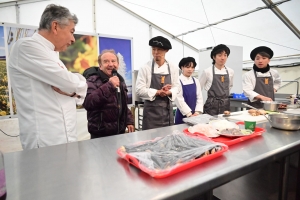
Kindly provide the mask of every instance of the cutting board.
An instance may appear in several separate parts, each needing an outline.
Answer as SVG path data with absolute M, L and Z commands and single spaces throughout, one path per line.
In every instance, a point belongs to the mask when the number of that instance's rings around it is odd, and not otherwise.
M 251 116 L 248 112 L 247 110 L 245 111 L 232 112 L 230 116 L 225 118 L 231 121 L 256 121 L 256 123 L 262 123 L 267 121 L 267 120 L 263 115 L 257 116 Z

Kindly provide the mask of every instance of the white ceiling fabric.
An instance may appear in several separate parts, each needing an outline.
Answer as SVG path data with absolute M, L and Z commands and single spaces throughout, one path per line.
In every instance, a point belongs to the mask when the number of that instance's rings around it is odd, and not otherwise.
M 239 46 L 243 46 L 243 60 L 250 60 L 249 54 L 252 49 L 258 46 L 267 46 L 273 49 L 274 53 L 274 57 L 278 57 L 291 55 L 300 54 L 300 39 L 269 9 L 264 9 L 214 26 L 193 32 L 183 36 L 178 37 L 198 49 L 214 46 L 221 43 L 226 44 Z M 260 0 L 226 0 L 201 0 L 203 1 L 187 0 L 183 1 L 179 0 L 153 0 L 149 1 L 131 0 L 115 0 L 115 1 L 162 28 L 174 35 L 178 35 L 204 26 L 210 23 L 216 22 L 253 10 L 257 8 L 267 6 Z M 300 0 L 292 0 L 279 5 L 278 7 L 295 26 L 300 30 Z M 273 3 L 278 2 L 274 0 Z M 203 10 L 202 2 L 204 6 Z

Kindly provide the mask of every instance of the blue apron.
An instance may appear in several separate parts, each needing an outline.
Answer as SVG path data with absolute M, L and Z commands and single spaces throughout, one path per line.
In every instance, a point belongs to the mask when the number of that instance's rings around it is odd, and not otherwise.
M 195 83 L 195 79 L 193 77 L 193 84 L 183 85 L 181 80 L 180 80 L 182 87 L 184 100 L 189 107 L 191 108 L 192 112 L 193 115 L 195 112 L 196 105 L 197 101 L 197 87 Z M 176 110 L 175 120 L 175 124 L 182 124 L 185 123 L 181 120 L 187 116 L 183 116 L 179 109 Z

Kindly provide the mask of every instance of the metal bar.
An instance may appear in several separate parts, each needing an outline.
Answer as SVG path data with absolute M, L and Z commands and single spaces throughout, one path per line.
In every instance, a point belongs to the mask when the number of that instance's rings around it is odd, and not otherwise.
M 152 37 L 152 26 L 150 23 L 149 28 L 149 41 Z M 152 48 L 150 48 L 150 61 L 152 58 Z
M 96 9 L 95 0 L 93 0 L 92 3 L 93 9 L 92 7 L 93 16 L 92 14 L 93 18 L 93 27 L 94 33 L 97 33 L 96 26 L 96 18 L 97 20 L 96 15 Z
M 286 200 L 287 198 L 288 187 L 287 187 L 289 179 L 289 156 L 287 156 L 281 160 L 280 167 L 280 173 L 279 171 L 280 177 L 279 190 L 278 199 L 281 200 Z
M 298 151 L 298 161 L 297 165 L 298 164 L 297 171 L 297 175 L 296 190 L 296 198 L 294 199 L 300 199 L 300 151 Z
M 300 39 L 300 32 L 294 25 L 281 11 L 272 1 L 273 0 L 262 0 L 273 12 L 291 31 Z
M 284 159 L 285 158 L 279 160 L 279 178 L 278 193 L 278 200 L 281 200 L 282 196 L 283 181 L 284 169 Z
M 147 20 L 134 12 L 130 10 L 113 0 L 107 0 L 107 1 L 121 9 L 129 14 L 130 14 L 135 17 L 148 24 L 160 31 L 169 36 L 175 40 L 179 42 L 184 44 L 184 45 L 197 52 L 199 52 L 199 50 L 195 47 L 190 44 L 185 42 L 178 38 L 176 36 L 165 30 L 153 23 Z
M 296 97 L 298 97 L 299 93 L 299 81 L 295 80 L 291 80 L 293 81 L 281 81 L 284 82 L 288 82 L 290 83 L 283 85 L 285 86 L 280 87 L 279 89 L 292 83 L 295 82 L 297 83 L 297 88 Z
M 270 7 L 266 6 L 264 7 L 259 7 L 253 10 L 243 13 L 240 14 L 235 16 L 224 19 L 223 19 L 220 21 L 213 23 L 211 23 L 205 26 L 189 31 L 175 36 L 176 37 L 177 37 L 191 33 L 199 30 L 207 28 L 211 26 L 219 24 L 233 19 L 247 15 L 251 13 L 256 12 L 263 9 L 267 9 Z M 283 1 L 279 1 L 273 4 L 276 4 L 274 5 L 280 4 L 291 0 L 281 0 Z

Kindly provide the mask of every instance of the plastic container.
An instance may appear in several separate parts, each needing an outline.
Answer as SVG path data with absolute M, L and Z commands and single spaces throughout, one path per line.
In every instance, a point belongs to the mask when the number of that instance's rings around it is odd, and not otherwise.
M 256 121 L 244 121 L 245 127 L 245 129 L 248 129 L 254 131 L 256 126 Z
M 245 93 L 238 94 L 240 93 L 233 93 L 233 98 L 238 99 L 247 99 L 247 97 L 243 94 Z
M 225 144 L 229 146 L 231 145 L 245 141 L 258 136 L 262 135 L 263 132 L 265 132 L 265 128 L 255 127 L 255 129 L 254 133 L 248 136 L 238 137 L 231 137 L 221 136 L 213 138 L 208 138 L 216 142 L 217 142 Z M 188 129 L 184 129 L 183 132 L 188 135 L 194 135 L 202 137 L 206 137 L 206 136 L 200 133 L 195 133 L 193 134 L 188 131 Z M 240 125 L 244 125 L 244 122 L 236 122 L 236 124 Z
M 223 148 L 222 149 L 212 154 L 206 155 L 202 157 L 198 158 L 186 163 L 181 163 L 171 167 L 171 169 L 159 170 L 153 170 L 148 168 L 144 165 L 143 165 L 133 156 L 127 153 L 123 152 L 120 147 L 117 151 L 117 154 L 122 158 L 129 162 L 129 163 L 155 178 L 164 178 L 172 175 L 190 168 L 195 166 L 213 159 L 220 156 L 226 151 L 228 150 L 228 146 L 226 145 L 219 145 Z M 205 140 L 214 143 L 210 138 L 199 136 L 186 135 L 186 136 L 201 140 Z M 143 142 L 138 142 L 135 144 L 142 144 L 148 141 L 141 141 Z

